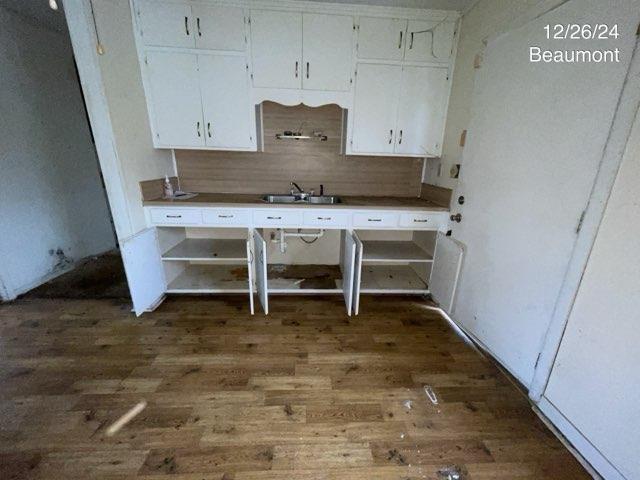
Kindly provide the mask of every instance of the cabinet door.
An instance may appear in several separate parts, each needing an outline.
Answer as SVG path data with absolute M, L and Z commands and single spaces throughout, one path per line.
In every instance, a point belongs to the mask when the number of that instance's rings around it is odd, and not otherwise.
M 394 149 L 394 138 L 399 88 L 402 70 L 400 66 L 365 64 L 360 64 L 357 69 L 354 108 L 353 132 L 352 137 L 352 151 L 358 153 L 392 153 Z
M 183 53 L 149 51 L 146 55 L 148 86 L 150 90 L 148 97 L 148 103 L 152 116 L 156 143 L 165 146 L 203 146 L 205 142 L 200 91 L 198 82 L 197 63 L 196 55 Z
M 444 123 L 446 102 L 448 91 L 447 69 L 432 67 L 408 67 L 403 67 L 400 94 L 395 152 L 402 154 L 437 156 L 441 150 L 441 141 Z
M 302 13 L 259 10 L 251 10 L 251 34 L 253 66 L 253 86 L 258 87 L 300 89 L 302 84 L 302 17 Z
M 459 242 L 439 231 L 436 237 L 436 244 L 434 254 L 434 261 L 431 270 L 428 286 L 433 298 L 440 306 L 447 313 L 451 314 L 453 306 L 464 253 L 464 246 Z
M 406 38 L 407 21 L 402 19 L 379 18 L 369 17 L 361 17 L 360 20 L 358 38 L 358 58 L 365 59 L 402 60 Z
M 187 4 L 168 3 L 151 0 L 142 0 L 137 3 L 142 39 L 146 45 L 159 46 L 187 47 L 194 47 L 195 43 L 194 27 L 192 17 L 191 7 Z
M 195 31 L 196 47 L 202 49 L 224 50 L 235 51 L 244 51 L 246 47 L 244 16 L 242 8 L 232 7 L 194 4 L 192 8 L 195 25 Z
M 247 149 L 253 147 L 253 132 L 251 122 L 251 107 L 249 97 L 249 80 L 245 57 L 217 55 L 198 55 L 200 88 L 202 97 L 202 106 L 204 117 L 204 129 L 207 146 L 229 149 Z
M 250 311 L 251 315 L 254 315 L 254 299 L 253 295 L 254 291 L 253 268 L 253 263 L 254 259 L 251 250 L 251 240 L 247 239 L 246 245 L 247 259 L 248 283 L 249 293 Z
M 312 14 L 304 13 L 303 18 L 303 89 L 338 91 L 347 91 L 350 87 L 352 71 L 353 24 L 353 17 L 336 15 Z
M 344 238 L 341 263 L 342 267 L 342 280 L 343 294 L 347 310 L 347 314 L 350 316 L 352 311 L 355 265 L 356 245 L 352 234 L 348 231 L 344 231 Z
M 407 35 L 407 43 L 405 51 L 405 59 L 411 61 L 440 62 L 448 62 L 451 56 L 455 30 L 455 23 L 450 21 L 449 22 L 435 21 L 419 21 L 411 20 L 408 22 Z
M 256 282 L 257 292 L 258 290 L 258 296 L 263 307 L 265 314 L 268 314 L 268 297 L 267 274 L 267 268 L 266 243 L 260 233 L 255 229 L 253 233 L 254 242 L 254 246 Z
M 353 232 L 352 236 L 355 244 L 355 255 L 354 270 L 352 302 L 353 308 L 352 308 L 354 316 L 359 314 L 359 306 L 361 282 L 362 265 L 363 245 L 356 232 Z

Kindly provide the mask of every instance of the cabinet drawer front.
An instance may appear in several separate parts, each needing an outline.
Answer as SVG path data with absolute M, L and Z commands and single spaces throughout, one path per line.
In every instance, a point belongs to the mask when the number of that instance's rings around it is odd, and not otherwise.
M 255 211 L 253 215 L 253 219 L 255 226 L 259 227 L 264 226 L 282 226 L 286 225 L 301 226 L 303 218 L 302 212 L 296 211 L 268 210 L 262 211 Z
M 232 210 L 210 209 L 204 209 L 202 215 L 204 225 L 236 225 L 249 226 L 249 213 L 245 210 Z
M 307 212 L 304 212 L 304 226 L 312 226 L 332 228 L 344 228 L 348 226 L 349 215 L 346 213 L 321 211 L 311 211 Z
M 200 225 L 202 222 L 202 217 L 200 209 L 187 209 L 165 208 L 150 208 L 150 215 L 152 223 L 159 225 Z
M 437 214 L 421 213 L 403 213 L 400 217 L 400 227 L 408 227 L 414 229 L 436 229 L 440 226 L 441 220 L 441 215 Z
M 374 212 L 356 213 L 353 219 L 354 227 L 369 227 L 373 229 L 378 228 L 385 228 L 396 227 L 398 226 L 399 216 L 395 213 Z

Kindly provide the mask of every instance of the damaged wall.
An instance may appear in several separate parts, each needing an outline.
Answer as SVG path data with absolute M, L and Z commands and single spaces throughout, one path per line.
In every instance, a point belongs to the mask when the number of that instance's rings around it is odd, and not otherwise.
M 3 298 L 12 298 L 36 286 L 72 266 L 76 260 L 114 248 L 115 242 L 105 195 L 100 179 L 97 159 L 85 113 L 79 85 L 77 81 L 69 39 L 66 34 L 40 26 L 33 20 L 0 7 L 0 83 L 0 183 L 0 281 L 3 285 L 0 292 Z

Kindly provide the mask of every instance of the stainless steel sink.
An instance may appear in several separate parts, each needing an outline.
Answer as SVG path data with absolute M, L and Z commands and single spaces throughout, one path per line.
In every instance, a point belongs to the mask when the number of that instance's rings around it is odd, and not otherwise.
M 302 198 L 296 195 L 276 194 L 268 194 L 261 197 L 263 202 L 275 204 L 289 204 L 293 203 L 304 204 L 338 204 L 342 202 L 339 196 L 310 196 Z

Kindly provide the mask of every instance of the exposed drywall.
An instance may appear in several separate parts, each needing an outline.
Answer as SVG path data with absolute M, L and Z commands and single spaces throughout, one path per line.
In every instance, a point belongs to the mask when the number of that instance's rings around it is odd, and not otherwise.
M 637 190 L 640 183 L 640 117 L 638 117 L 608 203 L 568 322 L 548 385 L 544 395 L 626 478 L 640 478 L 640 459 L 636 453 L 640 438 L 636 420 L 639 414 L 640 388 L 638 369 L 640 362 L 638 315 L 640 309 L 640 253 L 637 242 L 640 235 L 640 203 Z
M 471 103 L 475 73 L 474 63 L 477 55 L 484 51 L 484 39 L 504 29 L 512 22 L 542 0 L 480 0 L 462 17 L 451 94 L 449 102 L 443 146 L 442 158 L 427 160 L 424 182 L 453 189 L 458 181 L 450 176 L 451 167 L 462 162 L 462 148 L 460 140 L 463 131 L 468 128 L 471 113 Z
M 0 146 L 0 252 L 0 276 L 4 285 L 0 290 L 3 297 L 11 298 L 70 268 L 76 260 L 111 249 L 116 245 L 105 195 L 100 179 L 98 164 L 75 71 L 69 38 L 65 33 L 38 26 L 32 21 L 0 6 Z
M 115 146 L 124 188 L 129 219 L 129 227 L 117 233 L 122 240 L 146 228 L 139 184 L 140 181 L 163 177 L 167 174 L 173 175 L 174 169 L 170 150 L 160 150 L 153 147 L 140 70 L 135 45 L 130 6 L 128 0 L 102 0 L 93 4 L 97 32 L 105 54 L 98 56 L 100 68 L 108 105 Z

